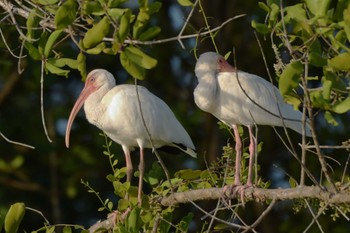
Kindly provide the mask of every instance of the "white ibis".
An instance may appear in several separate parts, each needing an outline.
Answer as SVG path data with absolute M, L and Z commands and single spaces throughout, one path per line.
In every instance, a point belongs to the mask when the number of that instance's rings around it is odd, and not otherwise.
M 65 142 L 67 147 L 69 147 L 69 137 L 72 124 L 75 117 L 82 106 L 84 105 L 84 111 L 89 122 L 102 130 L 114 141 L 121 145 L 125 154 L 127 171 L 127 181 L 131 181 L 133 167 L 130 156 L 130 152 L 136 147 L 140 147 L 140 152 L 138 202 L 140 205 L 144 170 L 144 148 L 152 148 L 152 143 L 156 149 L 165 146 L 170 146 L 178 148 L 193 157 L 196 157 L 195 147 L 190 137 L 168 106 L 159 98 L 154 95 L 144 87 L 140 86 L 131 85 L 120 85 L 116 86 L 114 76 L 109 72 L 102 69 L 97 69 L 90 72 L 87 77 L 84 89 L 82 91 L 71 112 L 67 125 Z M 152 141 L 151 143 L 141 116 L 143 117 Z M 142 115 L 140 111 L 140 105 L 142 109 Z M 138 90 L 139 102 L 137 95 Z
M 240 180 L 241 158 L 241 150 L 242 144 L 237 127 L 239 125 L 243 125 L 248 127 L 250 140 L 249 151 L 250 153 L 247 186 L 252 186 L 252 174 L 253 160 L 255 152 L 255 138 L 253 134 L 253 125 L 260 125 L 284 126 L 302 134 L 302 113 L 296 110 L 290 105 L 284 102 L 279 90 L 274 86 L 261 77 L 241 71 L 237 70 L 233 67 L 219 54 L 212 52 L 208 52 L 201 55 L 196 63 L 195 72 L 198 79 L 198 84 L 194 91 L 195 102 L 200 109 L 213 115 L 221 121 L 233 128 L 236 144 L 235 148 L 236 152 L 236 165 L 234 185 L 241 186 Z M 307 123 L 305 135 L 310 137 L 311 133 Z

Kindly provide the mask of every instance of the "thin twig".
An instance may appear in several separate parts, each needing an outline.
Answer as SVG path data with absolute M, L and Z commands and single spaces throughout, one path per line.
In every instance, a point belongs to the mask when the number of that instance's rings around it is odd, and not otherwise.
M 310 94 L 307 89 L 307 82 L 306 78 L 309 75 L 305 73 L 301 78 L 301 81 L 305 91 L 305 100 L 307 108 L 310 121 L 309 124 L 310 124 L 311 132 L 312 137 L 318 157 L 321 166 L 322 172 L 323 172 L 327 180 L 332 186 L 335 192 L 339 191 L 334 182 L 330 176 L 327 168 L 327 164 L 324 158 L 323 152 L 322 152 L 320 147 L 319 146 L 319 141 L 317 135 L 315 131 L 314 120 L 313 111 L 311 103 L 311 99 Z M 306 69 L 307 71 L 308 62 L 305 62 Z
M 212 218 L 213 218 L 217 221 L 225 224 L 231 227 L 239 229 L 248 229 L 247 227 L 237 224 L 223 220 L 217 217 L 212 215 L 203 209 L 198 205 L 194 202 L 190 200 L 187 201 L 189 202 L 193 205 L 199 210 L 206 215 L 208 215 Z
M 1 37 L 4 43 L 4 44 L 11 55 L 16 58 L 20 59 L 26 57 L 26 55 L 22 57 L 20 56 L 18 56 L 12 52 L 12 50 L 7 43 L 1 28 L 0 26 L 0 31 Z
M 47 226 L 50 226 L 51 225 L 49 221 L 48 220 L 41 211 L 34 209 L 30 207 L 25 207 L 25 208 L 38 214 L 43 218 Z
M 272 209 L 276 203 L 276 199 L 274 198 L 269 205 L 258 218 L 253 224 L 250 225 L 251 229 L 248 229 L 242 232 L 243 233 L 250 231 L 248 230 L 253 230 L 257 227 L 259 223 L 261 223 L 263 219 Z
M 317 146 L 321 149 L 350 149 L 350 145 L 332 145 L 334 146 L 330 145 L 319 145 Z M 315 149 L 316 147 L 316 145 L 306 145 L 305 148 L 308 149 Z M 302 146 L 301 144 L 298 145 Z
M 155 218 L 153 225 L 153 227 L 151 233 L 157 233 L 157 230 L 161 219 L 159 215 L 158 214 Z
M 143 113 L 140 99 L 138 89 L 137 79 L 135 79 L 135 86 L 138 102 L 139 107 L 140 115 L 143 125 L 144 126 L 149 140 L 152 147 L 152 150 L 156 156 L 164 172 L 169 183 L 170 188 L 172 193 L 174 193 L 174 190 L 171 181 L 169 172 L 166 167 L 158 153 L 157 149 L 155 147 L 150 133 L 145 121 Z
M 199 5 L 201 13 L 202 12 L 204 20 L 207 30 L 208 32 L 209 30 L 210 37 L 211 39 L 216 52 L 219 53 L 218 49 L 216 45 L 214 37 L 212 32 L 210 32 L 210 28 L 207 18 L 205 14 L 204 8 L 202 6 L 201 0 L 199 0 Z
M 22 143 L 8 139 L 0 130 L 0 136 L 6 141 L 13 144 L 25 147 L 32 149 L 35 149 L 35 147 L 27 144 Z
M 350 158 L 350 154 L 349 154 L 345 164 L 341 180 L 341 183 L 343 183 L 345 178 L 347 174 L 347 172 L 346 172 L 348 167 Z
M 314 222 L 316 222 L 320 230 L 320 232 L 324 233 L 324 232 L 320 224 L 317 219 L 324 211 L 328 206 L 328 204 L 319 209 L 319 210 L 316 216 L 314 214 L 311 207 L 307 201 L 305 200 L 306 203 L 308 207 L 313 218 L 313 219 L 308 226 L 303 232 L 304 233 L 306 233 L 310 228 L 312 226 Z
M 44 90 L 43 92 L 44 86 L 44 61 L 42 61 L 41 66 L 41 74 L 40 85 L 41 89 L 40 93 L 41 109 L 41 117 L 42 123 L 44 130 L 46 136 L 48 141 L 51 143 L 52 143 L 52 141 L 49 136 L 48 133 L 45 121 L 44 106 Z
M 193 5 L 191 10 L 186 19 L 184 24 L 177 37 L 179 38 L 178 41 L 180 44 L 183 50 L 184 48 L 185 50 L 185 47 L 181 39 L 181 37 L 183 33 L 189 22 L 190 18 L 191 18 L 194 11 L 199 1 L 200 0 L 196 0 L 196 1 Z

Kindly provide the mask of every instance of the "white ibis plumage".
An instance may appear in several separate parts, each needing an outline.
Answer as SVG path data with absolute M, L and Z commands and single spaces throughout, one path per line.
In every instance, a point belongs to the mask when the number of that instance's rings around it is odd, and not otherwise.
M 89 122 L 102 130 L 114 141 L 121 145 L 125 154 L 127 171 L 127 181 L 131 181 L 133 167 L 130 156 L 130 152 L 136 147 L 140 147 L 140 161 L 139 168 L 140 174 L 139 179 L 138 202 L 141 203 L 141 198 L 144 168 L 144 148 L 152 148 L 152 142 L 155 148 L 164 146 L 170 146 L 178 148 L 193 157 L 196 157 L 195 147 L 190 137 L 168 106 L 159 98 L 148 91 L 145 87 L 132 85 L 116 85 L 114 77 L 110 72 L 102 69 L 97 69 L 90 72 L 87 77 L 84 89 L 82 91 L 71 112 L 67 125 L 65 142 L 67 147 L 69 147 L 69 137 L 71 128 L 73 121 L 81 107 L 84 105 L 85 115 Z M 141 116 L 140 105 L 142 109 L 142 115 L 152 141 L 151 143 Z
M 255 138 L 253 134 L 253 125 L 260 125 L 284 126 L 302 134 L 302 113 L 296 110 L 290 105 L 284 102 L 283 98 L 277 88 L 269 82 L 258 76 L 237 70 L 233 67 L 220 55 L 214 52 L 208 52 L 201 55 L 196 63 L 195 72 L 198 79 L 198 84 L 194 91 L 195 102 L 200 109 L 213 115 L 221 121 L 233 128 L 236 144 L 235 148 L 236 152 L 236 165 L 234 185 L 241 186 L 240 177 L 242 144 L 237 127 L 239 125 L 243 125 L 248 127 L 250 140 L 249 151 L 250 153 L 247 186 L 252 186 L 252 175 L 253 159 L 255 152 Z M 311 132 L 307 123 L 305 135 L 310 136 Z

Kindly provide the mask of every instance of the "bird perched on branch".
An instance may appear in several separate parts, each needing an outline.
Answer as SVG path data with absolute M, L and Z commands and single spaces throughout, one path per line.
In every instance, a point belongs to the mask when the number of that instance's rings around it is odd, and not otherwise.
M 241 162 L 242 144 L 238 130 L 238 125 L 243 125 L 248 127 L 250 140 L 249 151 L 250 153 L 247 186 L 252 186 L 252 171 L 254 156 L 256 149 L 256 140 L 253 133 L 253 125 L 260 125 L 284 126 L 307 136 L 311 136 L 310 128 L 308 123 L 303 124 L 302 120 L 302 113 L 296 110 L 290 105 L 285 103 L 278 89 L 272 84 L 261 77 L 238 70 L 230 65 L 222 56 L 214 52 L 206 52 L 200 56 L 196 64 L 195 73 L 198 79 L 198 84 L 194 91 L 194 96 L 195 102 L 199 108 L 206 112 L 210 113 L 227 125 L 233 128 L 236 144 L 235 148 L 236 154 L 236 161 L 234 185 L 241 186 L 240 178 Z M 302 130 L 305 125 L 305 132 Z
M 131 181 L 133 167 L 130 156 L 130 152 L 136 147 L 140 147 L 140 152 L 138 202 L 141 203 L 141 199 L 144 169 L 144 148 L 159 148 L 165 146 L 175 147 L 179 149 L 193 157 L 196 157 L 195 147 L 190 137 L 168 106 L 159 98 L 148 91 L 145 87 L 133 85 L 120 85 L 116 86 L 115 79 L 111 73 L 103 69 L 97 69 L 90 72 L 87 77 L 84 89 L 82 91 L 71 112 L 67 125 L 65 142 L 67 147 L 69 147 L 69 137 L 72 124 L 78 112 L 83 105 L 86 117 L 90 123 L 96 126 L 102 130 L 114 141 L 121 145 L 125 155 L 127 171 L 127 181 Z

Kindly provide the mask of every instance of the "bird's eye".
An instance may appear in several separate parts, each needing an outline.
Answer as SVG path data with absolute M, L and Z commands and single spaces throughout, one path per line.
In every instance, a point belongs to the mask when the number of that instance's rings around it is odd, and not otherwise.
M 89 81 L 91 82 L 95 82 L 95 78 L 96 79 L 94 76 L 90 78 Z

